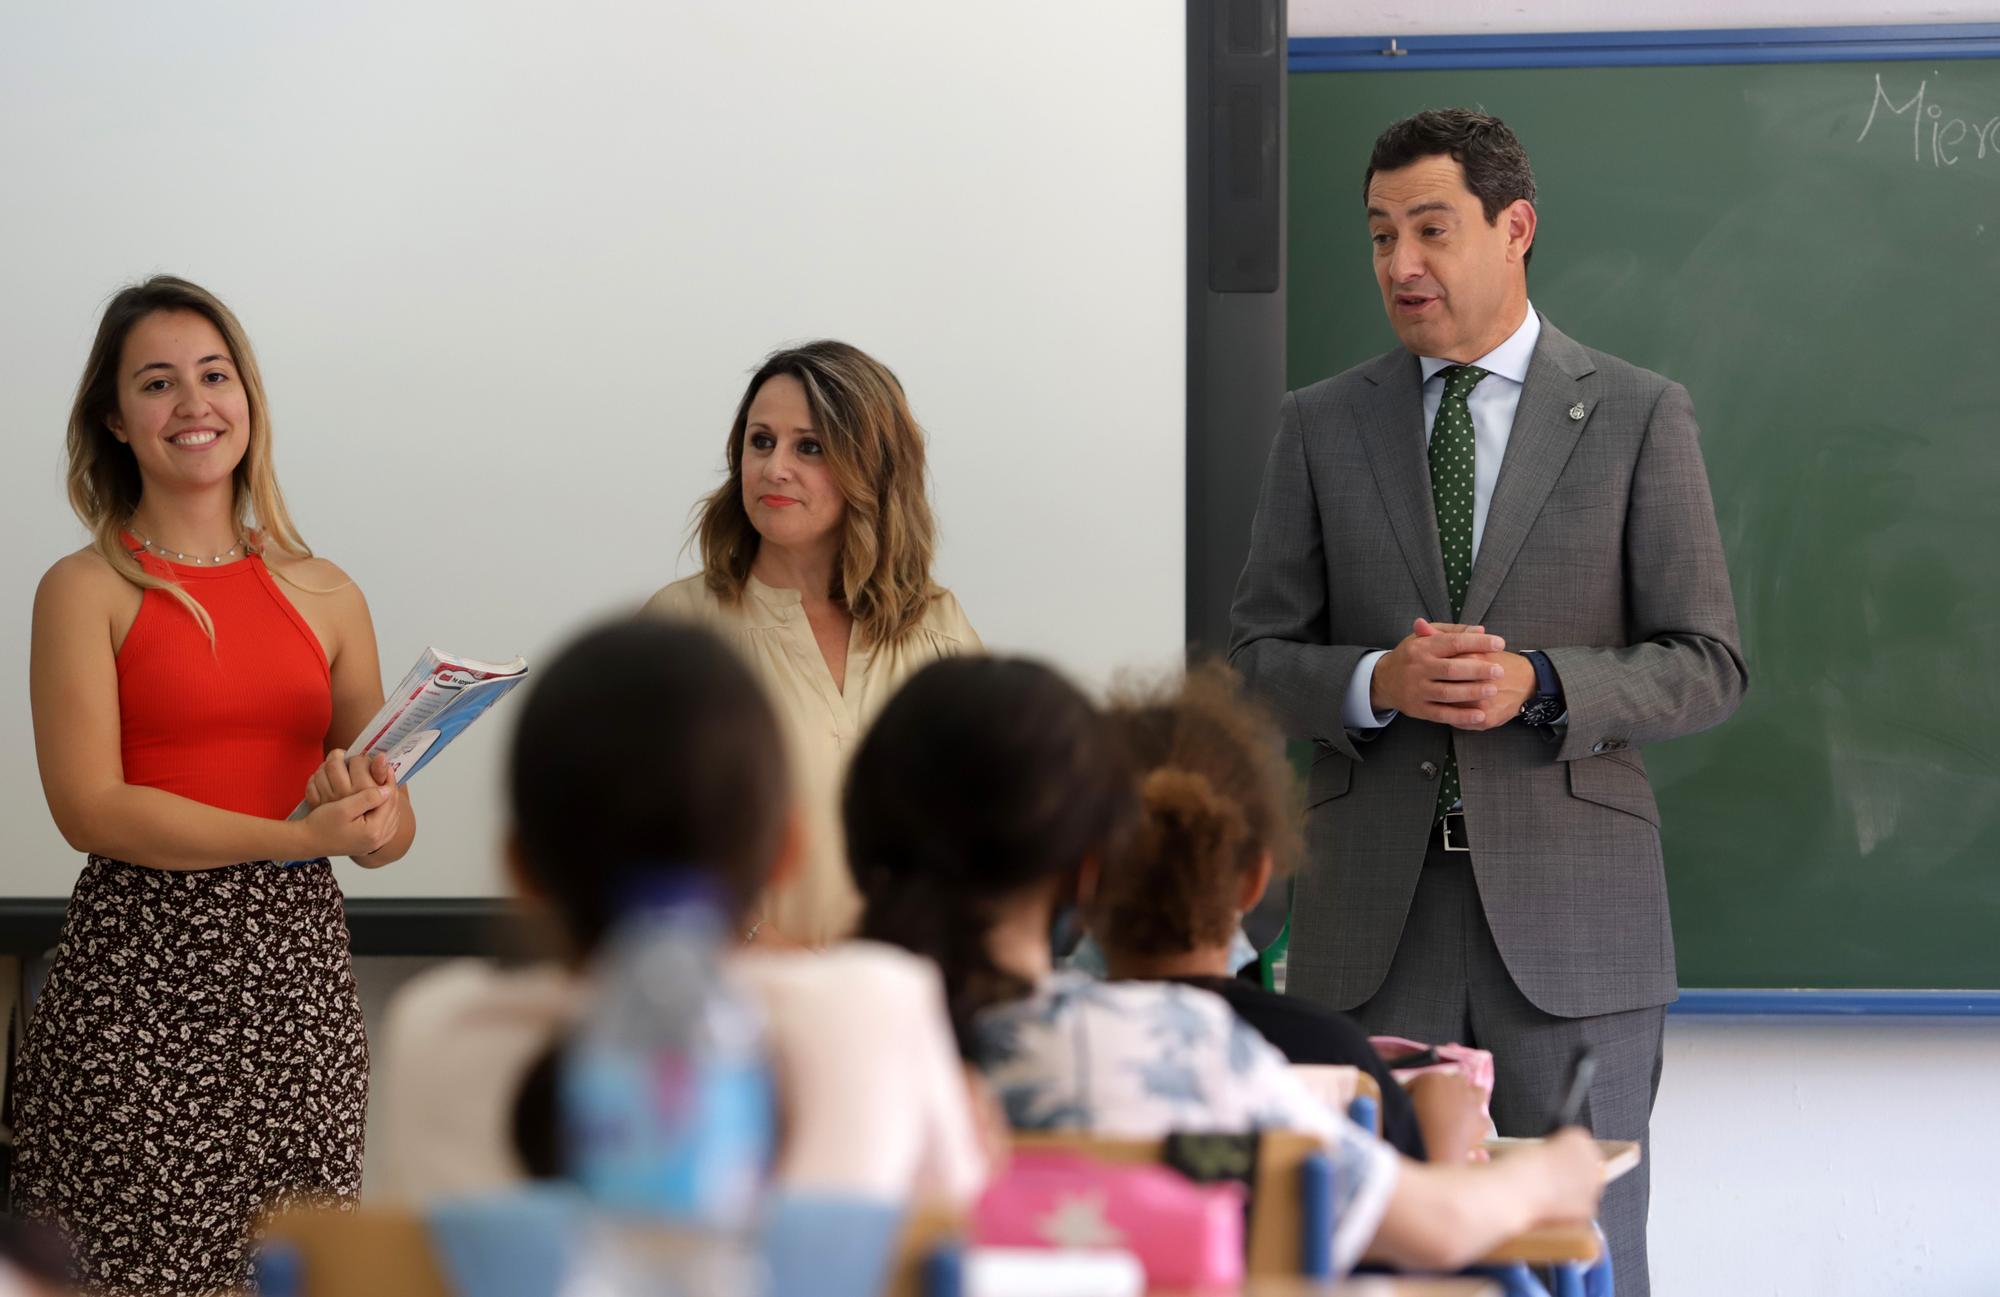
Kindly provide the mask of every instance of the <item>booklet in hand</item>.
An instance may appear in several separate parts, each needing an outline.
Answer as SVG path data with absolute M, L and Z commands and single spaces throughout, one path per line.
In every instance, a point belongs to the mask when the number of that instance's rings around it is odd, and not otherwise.
M 348 748 L 350 754 L 386 755 L 396 784 L 407 782 L 460 733 L 526 677 L 528 667 L 521 657 L 500 665 L 457 656 L 430 647 L 425 651 Z M 303 819 L 309 808 L 303 799 L 288 818 Z

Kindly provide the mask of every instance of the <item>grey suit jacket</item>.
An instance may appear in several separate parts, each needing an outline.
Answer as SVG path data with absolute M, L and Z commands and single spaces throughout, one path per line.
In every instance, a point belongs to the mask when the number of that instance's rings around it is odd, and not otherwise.
M 1734 710 L 1747 683 L 1728 577 L 1688 392 L 1676 383 L 1575 343 L 1543 319 L 1459 619 L 1505 637 L 1511 650 L 1545 649 L 1563 683 L 1569 715 L 1563 734 L 1513 724 L 1456 737 L 1471 859 L 1489 925 L 1516 985 L 1549 1013 L 1575 1017 L 1667 1003 L 1678 993 L 1656 805 L 1640 749 L 1720 722 Z M 1286 397 L 1233 607 L 1232 662 L 1295 736 L 1317 742 L 1308 782 L 1308 859 L 1296 882 L 1288 975 L 1291 988 L 1343 1010 L 1364 1002 L 1383 984 L 1426 856 L 1447 728 L 1401 716 L 1380 732 L 1349 733 L 1340 718 L 1344 693 L 1363 653 L 1397 644 L 1417 617 L 1452 621 L 1429 481 L 1419 360 L 1398 349 Z

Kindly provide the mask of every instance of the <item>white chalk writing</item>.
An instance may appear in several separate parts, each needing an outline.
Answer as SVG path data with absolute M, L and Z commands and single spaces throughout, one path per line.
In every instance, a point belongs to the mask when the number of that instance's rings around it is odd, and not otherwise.
M 1930 79 L 1918 80 L 1915 91 L 1899 104 L 1884 84 L 1882 75 L 1877 72 L 1867 119 L 1855 143 L 1866 141 L 1880 116 L 1887 132 L 1896 129 L 1887 119 L 1910 116 L 1912 159 L 1920 165 L 1927 159 L 1934 168 L 1955 166 L 1962 160 L 1983 160 L 1991 156 L 2000 158 L 2000 114 L 1981 121 L 1976 114 L 1946 117 L 1944 108 L 1927 100 L 1930 90 Z

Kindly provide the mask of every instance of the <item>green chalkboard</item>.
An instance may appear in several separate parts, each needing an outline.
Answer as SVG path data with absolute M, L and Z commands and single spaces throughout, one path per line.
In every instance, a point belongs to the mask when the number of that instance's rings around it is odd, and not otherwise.
M 1751 692 L 1725 727 L 1647 751 L 1660 802 L 1683 985 L 1698 987 L 2000 988 L 2000 62 L 1964 62 L 1297 74 L 1290 78 L 1289 382 L 1304 385 L 1395 345 L 1373 280 L 1360 191 L 1370 142 L 1386 123 L 1427 106 L 1477 104 L 1512 124 L 1535 162 L 1540 226 L 1529 286 L 1535 304 L 1573 338 L 1684 382 L 1695 400 L 1750 664 Z

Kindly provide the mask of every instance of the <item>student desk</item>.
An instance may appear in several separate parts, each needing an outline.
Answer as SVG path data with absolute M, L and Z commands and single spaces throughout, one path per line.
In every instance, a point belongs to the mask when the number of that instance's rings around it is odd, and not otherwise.
M 1530 1265 L 1591 1264 L 1598 1259 L 1600 1246 L 1595 1230 L 1589 1222 L 1547 1225 L 1533 1229 L 1506 1242 L 1483 1259 L 1486 1264 L 1526 1263 Z M 1635 1141 L 1597 1140 L 1597 1144 L 1604 1159 L 1606 1182 L 1615 1179 L 1638 1165 L 1643 1152 Z M 1510 1151 L 1541 1142 L 1533 1139 L 1500 1139 L 1489 1141 L 1486 1146 L 1494 1158 L 1504 1158 Z

